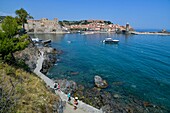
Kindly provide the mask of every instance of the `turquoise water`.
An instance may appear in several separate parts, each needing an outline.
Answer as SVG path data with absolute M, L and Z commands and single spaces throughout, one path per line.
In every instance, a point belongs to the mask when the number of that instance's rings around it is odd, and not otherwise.
M 73 34 L 61 35 L 48 34 L 44 35 L 34 35 L 42 39 L 53 39 L 52 46 L 64 52 L 59 57 L 60 61 L 53 67 L 50 70 L 47 76 L 51 78 L 66 78 L 75 81 L 88 87 L 94 87 L 94 83 L 93 78 L 96 75 L 100 75 L 102 78 L 107 80 L 110 86 L 106 90 L 112 92 L 125 93 L 133 95 L 143 100 L 152 102 L 152 103 L 163 106 L 166 106 L 166 108 L 170 109 L 170 36 L 144 35 L 135 35 L 127 36 L 123 35 L 107 34 L 97 34 L 89 35 Z M 120 41 L 118 45 L 114 45 L 104 44 L 101 41 L 108 37 L 115 39 L 119 39 Z M 78 75 L 71 75 L 70 72 L 78 72 Z M 115 85 L 116 82 L 121 83 L 121 85 Z

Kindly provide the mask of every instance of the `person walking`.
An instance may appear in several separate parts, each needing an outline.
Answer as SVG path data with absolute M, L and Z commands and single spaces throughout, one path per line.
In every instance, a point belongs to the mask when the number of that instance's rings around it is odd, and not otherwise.
M 67 96 L 68 97 L 68 101 L 70 104 L 71 98 L 71 94 L 69 92 Z

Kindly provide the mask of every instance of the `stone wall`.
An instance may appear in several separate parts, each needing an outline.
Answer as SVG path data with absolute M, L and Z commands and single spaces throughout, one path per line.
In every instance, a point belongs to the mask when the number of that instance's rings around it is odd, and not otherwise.
M 55 32 L 53 33 L 58 32 L 62 32 L 61 26 L 58 24 L 58 20 L 59 19 L 55 18 L 52 20 L 48 20 L 47 18 L 43 18 L 40 20 L 27 20 L 27 24 L 25 24 L 25 28 L 27 31 L 27 32 L 42 33 L 48 33 Z

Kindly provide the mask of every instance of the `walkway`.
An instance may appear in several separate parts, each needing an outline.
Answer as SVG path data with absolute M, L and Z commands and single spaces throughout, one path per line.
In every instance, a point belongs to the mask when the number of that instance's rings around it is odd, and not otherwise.
M 73 103 L 74 98 L 71 97 L 71 103 L 72 105 L 68 104 L 67 101 L 67 95 L 61 91 L 55 91 L 56 94 L 59 95 L 62 100 L 62 101 L 66 101 L 66 110 L 65 108 L 64 113 L 102 113 L 102 111 L 89 105 L 84 103 L 85 102 L 79 101 L 78 102 L 78 109 L 76 110 L 73 109 Z M 45 83 L 52 88 L 53 88 L 53 84 L 54 82 L 49 78 L 40 72 L 40 70 L 41 70 L 44 58 L 43 57 L 44 52 L 41 51 L 41 54 L 38 60 L 37 61 L 36 70 L 35 68 L 34 73 L 38 75 L 42 80 L 44 80 Z

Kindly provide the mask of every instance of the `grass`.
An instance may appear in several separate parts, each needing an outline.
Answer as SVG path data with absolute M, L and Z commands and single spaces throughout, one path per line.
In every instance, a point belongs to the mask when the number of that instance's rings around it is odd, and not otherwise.
M 14 94 L 12 97 L 15 101 L 15 99 L 19 99 L 16 102 L 14 107 L 13 107 L 11 112 L 22 113 L 26 113 L 24 112 L 31 113 L 46 113 L 47 111 L 51 113 L 52 111 L 53 113 L 53 107 L 54 103 L 59 101 L 59 97 L 57 96 L 47 89 L 44 82 L 39 78 L 35 75 L 22 70 L 23 69 L 17 69 L 13 67 L 3 63 L 0 63 L 0 88 L 3 87 L 1 88 L 5 87 L 4 90 L 7 94 L 12 85 L 9 81 L 11 80 L 14 85 L 15 83 L 14 91 L 13 89 Z

